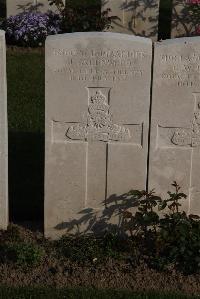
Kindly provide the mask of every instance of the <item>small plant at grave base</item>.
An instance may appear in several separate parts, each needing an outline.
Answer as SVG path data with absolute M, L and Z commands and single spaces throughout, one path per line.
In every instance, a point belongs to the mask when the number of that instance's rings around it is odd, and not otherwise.
M 15 242 L 13 243 L 8 243 L 4 245 L 4 255 L 7 262 L 11 261 L 15 263 L 17 265 L 21 267 L 29 267 L 38 266 L 42 260 L 44 256 L 44 250 L 40 247 L 39 246 L 32 243 Z
M 192 274 L 200 272 L 200 217 L 196 215 L 187 215 L 181 208 L 181 203 L 188 197 L 180 191 L 180 187 L 175 181 L 171 186 L 176 190 L 173 192 L 168 191 L 168 198 L 163 200 L 153 192 L 139 191 L 131 191 L 118 197 L 114 196 L 107 200 L 106 205 L 100 217 L 96 217 L 96 213 L 91 209 L 87 210 L 79 221 L 79 224 L 84 223 L 87 215 L 88 228 L 82 233 L 78 229 L 78 235 L 74 236 L 65 235 L 57 244 L 59 254 L 74 261 L 82 263 L 96 263 L 104 261 L 108 257 L 120 259 L 128 259 L 133 267 L 144 263 L 151 267 L 160 271 L 167 270 L 176 270 L 180 271 L 184 274 Z M 93 234 L 86 235 L 87 232 L 94 232 L 97 227 L 102 228 L 98 232 L 102 236 L 98 238 Z M 68 231 L 73 230 L 77 223 L 74 218 L 73 223 L 69 225 Z M 118 222 L 113 222 L 113 217 L 118 217 Z
M 153 191 L 149 193 L 145 191 L 138 191 L 132 190 L 126 195 L 129 197 L 129 201 L 130 201 L 132 196 L 134 201 L 137 200 L 137 207 L 138 211 L 134 214 L 131 212 L 127 210 L 123 210 L 122 212 L 123 218 L 123 226 L 125 230 L 129 232 L 131 236 L 135 235 L 137 233 L 141 234 L 146 240 L 148 238 L 151 233 L 156 234 L 157 230 L 157 225 L 159 222 L 159 216 L 155 210 L 154 212 L 154 208 L 162 201 L 160 197 L 156 196 Z
M 154 195 L 153 190 L 149 193 L 142 191 L 131 191 L 127 194 L 138 201 L 138 210 L 135 214 L 127 210 L 122 210 L 123 220 L 123 227 L 131 236 L 133 240 L 137 240 L 140 250 L 140 254 L 146 257 L 145 260 L 150 266 L 162 270 L 173 267 L 181 271 L 186 274 L 196 273 L 200 271 L 200 218 L 196 215 L 188 215 L 183 211 L 180 210 L 181 205 L 180 201 L 188 198 L 185 194 L 180 192 L 180 187 L 175 181 L 172 185 L 175 189 L 174 193 L 168 191 L 169 198 L 165 200 L 161 200 L 161 198 Z M 162 217 L 158 214 L 158 210 L 166 212 Z
M 168 191 L 169 198 L 166 200 L 164 200 L 160 209 L 163 210 L 166 208 L 170 211 L 163 216 L 165 217 L 160 219 L 159 229 L 159 235 L 157 240 L 158 248 L 159 255 L 165 259 L 169 264 L 174 264 L 176 268 L 183 272 L 187 274 L 195 273 L 200 271 L 200 217 L 196 215 L 187 215 L 184 211 L 180 211 L 181 205 L 179 201 L 188 198 L 185 194 L 180 192 L 180 187 L 175 181 L 173 185 L 175 189 L 174 193 Z

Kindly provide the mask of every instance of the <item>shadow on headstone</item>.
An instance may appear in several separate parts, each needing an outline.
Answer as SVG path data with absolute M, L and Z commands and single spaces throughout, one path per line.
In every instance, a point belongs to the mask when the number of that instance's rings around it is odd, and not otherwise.
M 126 4 L 121 5 L 121 9 L 123 9 L 126 11 L 131 11 L 132 15 L 130 20 L 128 24 L 129 30 L 134 33 L 132 34 L 137 34 L 136 29 L 135 31 L 136 25 L 136 20 L 140 20 L 145 23 L 146 22 L 147 22 L 151 24 L 149 28 L 148 27 L 148 32 L 145 30 L 142 31 L 143 36 L 151 38 L 157 35 L 158 27 L 158 13 L 152 16 L 150 14 L 148 17 L 144 16 L 146 11 L 149 9 L 157 9 L 157 4 L 153 1 L 149 0 L 143 1 L 141 6 L 141 0 L 134 0 L 132 1 L 131 1 Z M 141 11 L 141 7 L 142 5 L 142 9 Z
M 65 233 L 72 233 L 76 235 L 84 234 L 88 233 L 92 233 L 97 236 L 102 235 L 106 232 L 114 233 L 118 233 L 120 235 L 125 235 L 124 225 L 124 221 L 123 212 L 129 209 L 134 208 L 138 206 L 138 200 L 132 196 L 128 193 L 126 193 L 119 196 L 115 194 L 111 195 L 109 198 L 102 202 L 102 209 L 85 208 L 77 214 L 80 215 L 78 219 L 73 219 L 73 220 L 60 223 L 55 227 L 56 230 L 65 231 Z
M 17 9 L 19 13 L 32 12 L 38 12 L 40 11 L 40 7 L 41 9 L 44 5 L 43 3 L 33 4 L 31 3 L 33 2 L 29 2 L 29 3 L 21 5 L 17 5 Z
M 127 1 L 119 5 L 119 10 L 123 11 L 129 15 L 128 27 L 128 31 L 133 34 L 147 37 L 152 38 L 156 36 L 157 36 L 158 30 L 158 17 L 159 19 L 158 3 L 157 1 L 147 0 L 133 0 L 131 1 Z M 119 28 L 123 29 L 124 27 L 120 18 L 118 18 L 113 20 L 113 24 L 115 27 L 115 25 Z M 140 31 L 139 35 L 138 32 L 138 28 L 136 23 L 143 23 L 144 30 L 139 30 Z M 109 0 L 103 0 L 102 4 L 102 8 L 103 10 L 105 6 L 109 7 Z M 150 10 L 155 10 L 156 12 L 152 14 Z M 111 9 L 111 15 L 112 13 L 112 7 Z M 145 23 L 147 24 L 149 25 L 145 25 Z

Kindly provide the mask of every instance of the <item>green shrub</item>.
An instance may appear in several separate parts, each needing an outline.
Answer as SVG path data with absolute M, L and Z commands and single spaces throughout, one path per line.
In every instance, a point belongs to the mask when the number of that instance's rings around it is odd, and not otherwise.
M 62 18 L 62 32 L 71 32 L 94 31 L 101 31 L 111 26 L 112 20 L 116 18 L 115 16 L 109 16 L 110 9 L 106 9 L 105 11 L 101 12 L 101 0 L 66 0 L 64 5 L 62 0 L 48 0 L 50 5 L 55 4 Z
M 123 226 L 125 230 L 129 232 L 131 236 L 137 239 L 139 243 L 141 254 L 147 257 L 146 262 L 152 266 L 162 270 L 173 267 L 181 271 L 186 274 L 196 273 L 200 271 L 200 218 L 196 215 L 188 215 L 183 211 L 180 210 L 181 206 L 180 202 L 187 198 L 185 194 L 180 192 L 180 187 L 175 181 L 172 185 L 175 189 L 174 193 L 168 191 L 168 199 L 164 200 L 157 196 L 155 196 L 153 191 L 149 193 L 144 191 L 130 191 L 127 195 L 132 196 L 132 200 L 137 200 L 138 210 L 135 214 L 127 210 L 122 210 L 123 220 Z M 158 210 L 164 211 L 164 215 L 159 215 Z
M 22 243 L 15 242 L 13 243 L 8 243 L 4 245 L 4 252 L 7 262 L 11 261 L 15 263 L 19 266 L 24 267 L 35 266 L 39 265 L 42 260 L 44 256 L 44 250 L 40 247 L 39 246 L 32 243 Z

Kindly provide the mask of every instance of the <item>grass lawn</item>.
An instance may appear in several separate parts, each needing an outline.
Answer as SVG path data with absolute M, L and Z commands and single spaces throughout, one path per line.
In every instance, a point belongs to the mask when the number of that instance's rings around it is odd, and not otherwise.
M 44 89 L 44 52 L 30 52 L 25 50 L 18 51 L 20 50 L 11 51 L 10 48 L 7 52 L 7 73 L 8 77 L 7 81 L 8 87 L 8 111 L 9 127 L 9 131 L 19 132 L 36 132 L 34 133 L 44 132 L 44 98 L 45 94 Z
M 44 153 L 44 103 L 45 99 L 44 90 L 44 54 L 41 52 L 21 52 L 7 50 L 7 73 L 8 95 L 8 112 L 9 134 L 9 182 L 10 218 L 12 221 L 39 220 L 43 221 L 43 209 Z
M 41 298 L 56 299 L 67 299 L 65 298 L 74 299 L 185 299 L 200 298 L 198 297 L 190 297 L 178 295 L 168 294 L 170 295 L 142 294 L 134 294 L 129 292 L 123 291 L 104 290 L 84 289 L 59 290 L 51 289 L 37 289 L 23 288 L 15 289 L 17 288 L 12 288 L 0 287 L 0 298 L 5 299 L 32 299 L 37 298 L 37 299 Z

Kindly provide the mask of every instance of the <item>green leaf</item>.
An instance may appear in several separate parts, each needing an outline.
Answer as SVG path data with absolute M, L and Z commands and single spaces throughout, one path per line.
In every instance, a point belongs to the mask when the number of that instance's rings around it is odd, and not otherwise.
M 178 195 L 182 198 L 185 198 L 186 200 L 187 196 L 187 195 L 183 193 L 179 193 Z
M 190 213 L 189 218 L 195 220 L 199 220 L 200 218 L 200 216 L 191 214 Z
M 166 208 L 167 204 L 167 203 L 168 202 L 164 201 L 160 203 L 158 207 L 159 211 L 164 210 Z

